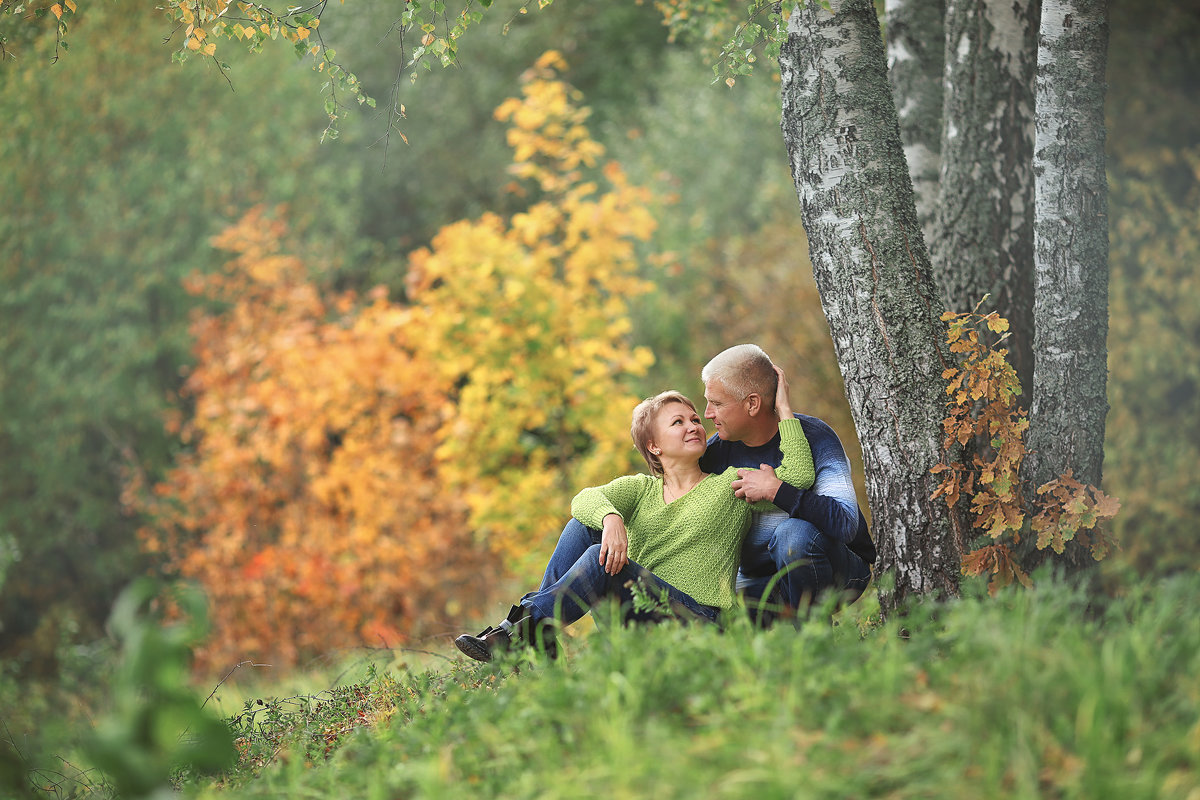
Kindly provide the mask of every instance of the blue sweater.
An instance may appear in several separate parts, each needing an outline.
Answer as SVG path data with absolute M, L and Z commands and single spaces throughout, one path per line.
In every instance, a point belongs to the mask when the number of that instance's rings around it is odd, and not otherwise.
M 857 500 L 851 474 L 850 462 L 838 437 L 830 426 L 816 417 L 794 414 L 800 421 L 811 450 L 816 472 L 815 482 L 811 489 L 803 490 L 785 482 L 778 491 L 774 504 L 791 517 L 808 521 L 823 533 L 847 546 L 871 565 L 876 559 L 876 550 Z M 773 439 L 758 447 L 750 447 L 741 442 L 725 441 L 714 435 L 708 440 L 708 448 L 699 464 L 704 471 L 718 474 L 730 467 L 758 467 L 764 463 L 777 468 L 783 460 L 778 432 Z

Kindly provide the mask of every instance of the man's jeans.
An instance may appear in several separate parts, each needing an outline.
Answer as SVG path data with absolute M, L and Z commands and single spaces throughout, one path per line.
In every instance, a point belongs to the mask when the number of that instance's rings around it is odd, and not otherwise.
M 805 609 L 829 590 L 841 591 L 840 603 L 850 603 L 857 599 L 865 589 L 871 577 L 870 566 L 843 544 L 825 535 L 807 521 L 768 514 L 757 515 L 743 546 L 737 586 L 744 595 L 747 606 L 753 609 L 759 599 L 766 599 L 768 605 L 785 605 L 795 609 Z M 762 598 L 770 588 L 770 597 Z
M 663 618 L 663 613 L 654 610 L 638 611 L 633 608 L 633 592 L 630 584 L 639 583 L 655 594 L 665 592 L 671 609 L 685 618 L 690 614 L 709 621 L 716 621 L 720 609 L 700 603 L 632 561 L 615 575 L 607 574 L 599 562 L 600 533 L 587 528 L 572 518 L 565 527 L 549 561 L 539 590 L 525 595 L 519 603 L 530 609 L 535 620 L 553 616 L 566 625 L 581 618 L 594 606 L 607 597 L 620 602 L 623 621 L 650 621 Z

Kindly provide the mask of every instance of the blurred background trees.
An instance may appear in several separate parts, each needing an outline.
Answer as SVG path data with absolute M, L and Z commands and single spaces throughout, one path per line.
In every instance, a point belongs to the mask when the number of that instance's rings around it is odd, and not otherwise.
M 52 675 L 64 649 L 96 638 L 118 588 L 145 571 L 187 571 L 163 549 L 141 547 L 136 530 L 169 532 L 171 515 L 203 513 L 192 495 L 172 511 L 131 502 L 131 487 L 147 489 L 196 468 L 197 440 L 183 437 L 201 403 L 183 388 L 207 329 L 188 326 L 196 313 L 235 334 L 229 314 L 253 297 L 188 294 L 185 276 L 216 274 L 231 258 L 212 244 L 256 205 L 283 206 L 289 233 L 279 251 L 302 262 L 310 306 L 276 302 L 281 318 L 235 331 L 245 343 L 267 348 L 291 329 L 314 342 L 295 369 L 339 368 L 346 379 L 378 379 L 386 363 L 356 367 L 349 354 L 384 356 L 387 347 L 352 338 L 355 323 L 390 309 L 429 309 L 436 294 L 463 296 L 410 272 L 421 259 L 450 258 L 451 241 L 491 213 L 506 221 L 546 200 L 541 188 L 510 191 L 512 154 L 494 109 L 520 92 L 520 77 L 549 47 L 560 50 L 591 136 L 617 164 L 658 227 L 629 241 L 632 276 L 654 288 L 627 298 L 629 324 L 611 332 L 622 352 L 654 354 L 608 370 L 629 399 L 671 386 L 698 397 L 698 367 L 714 352 L 733 343 L 757 340 L 789 371 L 799 407 L 831 422 L 853 455 L 857 448 L 823 315 L 818 302 L 778 125 L 778 84 L 767 70 L 731 89 L 713 85 L 705 57 L 688 41 L 669 41 L 658 9 L 630 3 L 553 6 L 528 15 L 493 14 L 463 47 L 461 69 L 430 72 L 400 86 L 408 145 L 393 136 L 383 149 L 387 123 L 364 108 L 342 124 L 340 141 L 318 144 L 327 121 L 320 105 L 322 77 L 287 55 L 267 50 L 251 58 L 224 44 L 231 80 L 204 64 L 172 65 L 162 19 L 91 1 L 72 15 L 65 53 L 52 23 L 23 28 L 9 39 L 0 82 L 0 183 L 5 205 L 0 218 L 0 652 L 12 672 Z M 1108 105 L 1112 282 L 1105 490 L 1123 500 L 1114 530 L 1124 545 L 1116 563 L 1147 572 L 1197 568 L 1200 490 L 1189 477 L 1200 448 L 1200 292 L 1195 265 L 1200 254 L 1200 132 L 1197 128 L 1199 4 L 1112 2 Z M 398 46 L 358 6 L 341 10 L 328 40 L 382 104 L 396 76 Z M 423 522 L 432 574 L 470 562 L 489 575 L 530 578 L 495 552 L 474 551 L 488 527 L 449 507 Z M 420 379 L 413 390 L 439 422 L 466 394 L 477 369 L 524 371 L 537 359 L 513 360 Z M 355 438 L 331 429 L 340 446 L 378 442 L 377 458 L 438 458 L 394 443 L 399 419 L 428 434 L 438 428 L 413 406 Z M 579 473 L 564 479 L 543 500 L 544 518 L 520 534 L 528 552 L 545 551 L 558 531 L 543 520 L 562 518 Z M 265 557 L 211 574 L 263 593 L 278 591 L 285 567 Z M 501 362 L 504 342 L 469 326 L 441 340 L 446 357 L 481 351 Z M 391 484 L 398 503 L 432 466 L 406 463 L 405 473 L 368 470 L 342 487 Z M 217 483 L 250 476 L 262 428 L 246 423 L 242 463 L 210 468 Z M 320 519 L 272 494 L 270 511 L 349 534 L 343 518 Z M 526 382 L 522 403 L 562 406 L 564 383 Z M 195 547 L 228 520 L 213 517 L 177 532 Z M 283 413 L 294 426 L 318 428 L 316 400 Z M 299 452 L 330 459 L 328 440 L 272 462 L 303 473 Z M 312 374 L 281 393 L 299 400 L 326 383 L 325 372 Z M 626 437 L 622 413 L 597 421 L 616 448 Z M 472 243 L 446 268 L 449 278 L 468 274 Z M 595 430 L 576 426 L 568 453 L 583 452 Z M 379 385 L 350 383 L 348 398 L 379 392 Z M 504 305 L 479 302 L 460 313 L 475 317 Z M 408 551 L 378 558 L 377 569 L 414 555 Z M 240 387 L 248 402 L 258 384 L 246 378 Z M 356 548 L 347 546 L 334 560 L 354 561 Z M 364 640 L 361 619 L 345 641 Z M 310 600 L 318 613 L 341 601 Z M 462 596 L 463 613 L 485 598 Z M 449 454 L 463 440 L 439 440 Z
M 309 86 L 286 78 L 293 65 L 284 57 L 266 53 L 261 63 L 248 60 L 244 83 L 236 94 L 213 74 L 193 80 L 161 60 L 159 19 L 128 14 L 109 3 L 84 8 L 74 22 L 77 46 L 52 66 L 54 30 L 35 39 L 4 62 L 0 91 L 0 183 L 5 197 L 0 232 L 0 619 L 4 655 L 18 665 L 46 670 L 59 643 L 96 637 L 117 590 L 155 562 L 142 556 L 132 535 L 138 523 L 116 502 L 130 473 L 163 474 L 179 444 L 163 427 L 163 414 L 172 407 L 190 347 L 186 324 L 191 306 L 181 278 L 221 260 L 207 241 L 254 202 L 293 203 L 295 227 L 314 249 L 353 259 L 354 165 L 319 162 L 321 122 L 306 108 Z M 262 113 L 268 84 L 273 113 Z

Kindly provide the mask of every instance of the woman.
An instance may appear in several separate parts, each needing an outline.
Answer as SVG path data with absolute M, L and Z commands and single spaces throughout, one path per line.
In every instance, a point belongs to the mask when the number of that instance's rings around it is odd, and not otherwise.
M 572 500 L 572 516 L 590 528 L 603 529 L 602 543 L 592 545 L 557 582 L 524 596 L 503 621 L 474 636 L 464 634 L 455 640 L 456 647 L 475 660 L 490 661 L 495 651 L 507 648 L 514 639 L 539 646 L 554 656 L 553 625 L 574 623 L 604 598 L 620 599 L 624 620 L 651 619 L 656 614 L 633 609 L 634 585 L 666 599 L 672 611 L 712 621 L 736 603 L 735 580 L 742 541 L 749 527 L 752 510 L 766 508 L 770 503 L 751 505 L 735 497 L 731 485 L 738 475 L 733 467 L 720 474 L 705 474 L 698 464 L 706 448 L 707 435 L 694 404 L 682 394 L 670 390 L 641 402 L 634 411 L 630 435 L 652 473 L 623 476 L 604 486 L 584 489 Z M 811 488 L 815 475 L 811 454 L 799 421 L 791 413 L 786 380 L 776 367 L 779 378 L 776 397 L 783 461 L 777 473 L 781 479 L 800 488 Z

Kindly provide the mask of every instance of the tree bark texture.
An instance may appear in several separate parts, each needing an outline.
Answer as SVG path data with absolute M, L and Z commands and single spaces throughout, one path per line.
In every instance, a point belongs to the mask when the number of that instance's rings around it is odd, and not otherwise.
M 931 248 L 935 278 L 951 311 L 969 311 L 986 295 L 991 295 L 981 311 L 997 310 L 1010 321 L 1009 357 L 1028 395 L 1033 369 L 1033 191 L 1034 91 L 1040 0 L 947 0 L 944 32 L 945 84 L 940 176 L 934 239 Z
M 929 499 L 937 484 L 928 470 L 942 458 L 940 421 L 945 414 L 942 372 L 949 360 L 941 311 L 916 213 L 876 12 L 872 0 L 834 0 L 827 9 L 809 1 L 793 12 L 781 56 L 783 132 L 810 246 L 811 259 L 863 453 L 867 491 L 880 558 L 877 567 L 894 572 L 894 589 L 881 598 L 886 611 L 913 594 L 957 595 L 961 562 L 961 537 L 944 502 Z
M 889 75 L 899 120 L 901 139 L 912 180 L 917 214 L 928 248 L 933 239 L 941 156 L 943 96 L 945 0 L 888 0 L 886 14 L 887 52 Z
M 1104 431 L 1107 411 L 1108 243 L 1104 110 L 1108 26 L 1105 0 L 1044 0 L 1037 81 L 1037 129 L 1034 159 L 1036 178 L 1036 242 L 1035 366 L 1026 475 L 1032 489 L 1070 469 L 1081 482 L 1099 486 L 1102 475 Z

